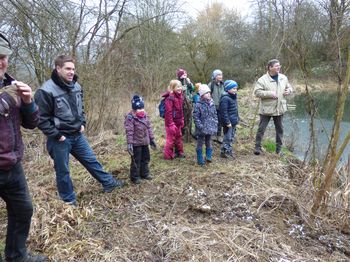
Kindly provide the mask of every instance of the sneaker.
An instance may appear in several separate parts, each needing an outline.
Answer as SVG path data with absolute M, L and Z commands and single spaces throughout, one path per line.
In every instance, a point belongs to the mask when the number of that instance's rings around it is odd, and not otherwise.
M 121 180 L 116 179 L 116 181 L 114 185 L 108 188 L 104 188 L 104 192 L 106 193 L 110 193 L 111 192 L 116 188 L 122 188 L 125 184 L 125 182 Z
M 154 178 L 150 175 L 146 175 L 148 176 L 141 177 L 141 179 L 150 180 L 151 180 Z
M 71 206 L 76 207 L 77 207 L 77 203 L 76 200 L 72 200 L 74 201 L 64 202 L 64 203 Z
M 21 262 L 43 262 L 47 261 L 47 256 L 45 256 L 41 254 L 37 254 L 35 255 L 29 252 L 28 252 L 26 256 L 20 259 L 16 260 L 16 261 Z

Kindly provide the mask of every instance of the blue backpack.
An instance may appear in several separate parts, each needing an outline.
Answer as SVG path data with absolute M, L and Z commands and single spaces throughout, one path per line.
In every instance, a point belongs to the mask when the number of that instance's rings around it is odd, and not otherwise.
M 165 103 L 165 99 L 167 98 L 163 98 L 160 102 L 159 106 L 158 104 L 159 115 L 161 118 L 165 118 L 165 110 L 166 112 Z
M 166 109 L 165 107 L 165 103 L 166 99 L 174 100 L 172 96 L 168 96 L 163 98 L 162 98 L 159 105 L 158 104 L 159 115 L 161 118 L 165 118 Z M 173 111 L 173 117 L 175 117 L 176 113 L 177 112 Z

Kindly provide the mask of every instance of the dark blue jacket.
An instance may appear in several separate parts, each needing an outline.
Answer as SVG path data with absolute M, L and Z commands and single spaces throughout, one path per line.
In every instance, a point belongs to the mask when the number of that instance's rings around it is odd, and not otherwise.
M 226 126 L 231 123 L 233 126 L 237 124 L 239 120 L 238 110 L 237 95 L 238 94 L 230 94 L 226 92 L 221 96 L 220 100 L 219 111 L 219 119 L 220 123 L 222 126 Z

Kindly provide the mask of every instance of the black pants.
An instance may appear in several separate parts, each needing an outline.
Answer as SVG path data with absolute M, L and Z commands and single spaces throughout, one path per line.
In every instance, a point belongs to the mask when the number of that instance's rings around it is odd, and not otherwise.
M 134 154 L 131 158 L 130 173 L 130 179 L 133 181 L 140 178 L 144 178 L 148 176 L 149 176 L 149 169 L 150 155 L 149 146 L 147 145 L 145 146 L 134 146 L 133 149 Z
M 282 124 L 283 119 L 283 115 L 277 116 L 260 115 L 260 120 L 258 130 L 256 135 L 255 148 L 256 149 L 261 149 L 261 143 L 267 126 L 272 116 L 273 119 L 276 133 L 276 152 L 280 152 L 282 146 L 283 132 L 283 122 Z
M 223 131 L 223 128 L 221 124 L 219 123 L 217 126 L 217 136 L 221 136 Z M 220 112 L 219 108 L 216 109 L 217 113 L 217 118 L 220 119 Z
M 8 219 L 5 253 L 6 261 L 12 261 L 23 257 L 27 255 L 26 242 L 29 232 L 33 211 L 33 207 L 26 180 L 21 163 L 19 162 L 11 170 L 0 170 L 0 196 L 6 203 Z

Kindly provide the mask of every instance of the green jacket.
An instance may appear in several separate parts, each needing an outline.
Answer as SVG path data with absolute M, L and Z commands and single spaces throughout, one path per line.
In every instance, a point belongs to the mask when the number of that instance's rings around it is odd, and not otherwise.
M 259 78 L 255 85 L 254 91 L 254 95 L 261 100 L 259 108 L 259 114 L 266 115 L 276 116 L 283 115 L 287 110 L 287 104 L 284 94 L 283 96 L 284 91 L 288 90 L 290 95 L 292 91 L 292 87 L 289 83 L 288 79 L 285 75 L 278 73 L 278 82 L 271 78 L 271 76 L 267 73 Z M 278 99 L 274 99 L 273 96 L 275 93 Z

